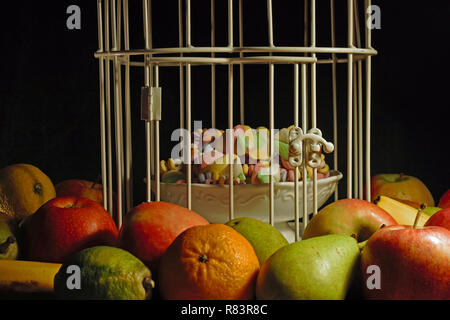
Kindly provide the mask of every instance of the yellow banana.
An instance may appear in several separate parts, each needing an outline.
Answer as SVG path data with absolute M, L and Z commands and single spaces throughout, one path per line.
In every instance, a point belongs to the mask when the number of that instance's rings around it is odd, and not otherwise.
M 0 260 L 0 291 L 18 292 L 22 293 L 35 292 L 53 292 L 54 278 L 61 266 L 61 264 L 18 260 Z
M 414 225 L 415 220 L 418 212 L 418 209 L 412 207 L 406 204 L 385 196 L 381 196 L 375 200 L 375 204 L 386 211 L 396 220 L 398 224 L 403 225 Z M 418 221 L 417 226 L 422 227 L 429 218 L 426 214 L 421 214 Z

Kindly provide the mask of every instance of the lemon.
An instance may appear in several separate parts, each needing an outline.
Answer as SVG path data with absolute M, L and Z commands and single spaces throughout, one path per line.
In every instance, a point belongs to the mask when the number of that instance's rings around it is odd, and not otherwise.
M 18 221 L 34 213 L 45 203 L 51 199 L 55 198 L 56 194 L 54 186 L 49 177 L 38 168 L 29 164 L 15 164 L 6 167 L 0 170 L 0 213 L 4 214 Z

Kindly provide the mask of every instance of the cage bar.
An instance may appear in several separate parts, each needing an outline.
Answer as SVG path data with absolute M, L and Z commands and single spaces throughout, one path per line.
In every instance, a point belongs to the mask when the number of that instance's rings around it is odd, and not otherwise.
M 215 64 L 211 64 L 211 126 L 212 128 L 216 128 L 216 74 L 216 68 Z M 211 47 L 215 47 L 215 0 L 211 0 Z M 211 51 L 211 57 L 215 59 L 215 53 Z
M 317 74 L 316 76 L 317 67 L 315 61 L 311 65 L 311 128 L 317 128 L 317 90 L 316 86 L 317 80 Z M 316 0 L 311 0 L 311 15 L 311 48 L 316 46 Z M 313 184 L 313 215 L 316 215 L 318 211 L 317 196 L 318 191 L 317 188 L 317 169 L 316 166 L 313 170 L 312 180 Z M 316 58 L 316 54 L 314 52 L 311 57 Z
M 234 156 L 234 143 L 228 143 L 227 145 L 228 149 L 227 149 L 229 168 L 229 220 L 234 219 Z M 234 84 L 233 71 L 233 65 L 229 63 L 228 68 L 228 120 L 227 141 L 234 141 L 233 126 L 233 88 Z
M 126 57 L 125 70 L 125 122 L 126 130 L 125 128 L 126 140 L 125 174 L 126 188 L 126 210 L 127 212 L 132 208 L 133 204 L 133 186 L 132 182 L 133 180 L 132 167 L 133 169 L 132 160 L 132 125 L 131 118 L 130 75 L 130 57 Z M 124 30 L 124 50 L 130 50 L 129 31 L 129 11 L 128 0 L 123 0 L 123 8 Z
M 370 190 L 371 180 L 370 160 L 371 154 L 371 57 L 369 54 L 366 58 L 366 102 L 366 139 L 365 143 L 366 161 L 365 165 L 366 173 L 365 179 L 366 189 L 366 199 L 371 201 L 371 188 Z M 372 48 L 371 37 L 371 29 L 367 26 L 365 27 L 366 33 L 366 48 Z M 371 5 L 371 0 L 365 0 L 365 12 L 366 22 L 370 18 L 370 14 L 369 9 Z
M 103 188 L 107 188 L 109 185 L 108 192 L 108 212 L 113 213 L 114 204 L 113 203 L 113 175 L 112 152 L 112 141 L 111 108 L 111 82 L 110 67 L 111 57 L 106 56 L 105 63 L 106 61 L 105 76 L 106 110 L 106 119 L 107 141 L 108 148 L 107 149 L 107 163 L 108 181 Z M 109 23 L 110 19 L 109 10 L 109 0 L 105 0 L 104 13 L 105 17 L 104 21 L 105 25 L 104 29 L 105 31 L 105 51 L 110 51 L 110 38 L 109 34 L 110 30 Z
M 100 117 L 100 136 L 101 154 L 102 182 L 104 186 L 102 190 L 103 202 L 103 206 L 111 215 L 111 211 L 108 210 L 108 197 L 107 166 L 107 160 L 106 149 L 107 145 L 106 140 L 106 132 L 105 109 L 105 68 L 104 66 L 105 58 L 99 58 L 99 77 Z M 98 41 L 99 51 L 104 51 L 103 40 L 103 29 L 102 6 L 102 1 L 98 0 L 97 3 L 98 36 Z
M 295 167 L 294 182 L 294 215 L 295 241 L 298 241 L 300 237 L 300 226 L 299 219 L 300 221 L 299 196 L 299 169 Z M 294 127 L 299 127 L 299 65 L 294 63 L 294 123 Z
M 335 148 L 333 155 L 333 167 L 336 172 L 338 169 L 338 140 L 337 101 L 337 58 L 336 53 L 332 53 L 332 98 L 333 120 L 333 141 Z M 334 0 L 330 0 L 330 5 L 331 27 L 331 43 L 332 47 L 335 47 L 335 9 Z M 334 199 L 336 202 L 339 198 L 339 186 L 337 185 L 335 189 L 334 195 Z
M 307 132 L 307 65 L 302 63 L 301 68 L 301 72 L 302 94 L 302 125 L 303 131 Z M 308 213 L 308 201 L 305 200 L 308 199 L 308 187 L 306 182 L 307 172 L 307 168 L 304 160 L 301 167 L 302 171 L 303 201 L 302 224 L 303 230 L 305 230 L 309 220 Z M 306 147 L 304 143 L 302 152 L 304 156 L 306 153 Z
M 347 70 L 347 169 L 347 198 L 352 198 L 352 178 L 353 174 L 352 161 L 353 139 L 352 141 L 353 127 L 353 119 L 352 115 L 353 111 L 353 54 L 349 53 L 348 55 Z M 353 0 L 347 0 L 347 11 L 348 29 L 347 33 L 348 41 L 348 46 L 353 48 L 353 32 L 354 34 L 353 25 Z
M 240 101 L 240 124 L 243 125 L 245 124 L 245 111 L 244 96 L 245 98 L 244 91 L 244 64 L 242 63 L 238 66 L 240 66 L 240 74 L 239 72 L 240 78 L 240 89 L 239 93 Z M 244 42 L 243 21 L 243 15 L 242 0 L 239 0 L 239 46 L 242 47 L 244 46 Z M 243 52 L 240 52 L 239 55 L 240 58 L 243 58 L 244 54 Z

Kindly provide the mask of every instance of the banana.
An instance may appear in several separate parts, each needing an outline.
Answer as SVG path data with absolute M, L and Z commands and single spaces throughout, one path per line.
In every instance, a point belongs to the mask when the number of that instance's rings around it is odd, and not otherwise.
M 401 202 L 385 196 L 380 196 L 373 202 L 378 206 L 386 211 L 396 220 L 399 225 L 414 225 L 415 220 L 418 212 L 418 209 Z M 420 227 L 424 226 L 429 217 L 425 214 L 421 214 L 418 221 L 417 226 Z
M 18 260 L 0 260 L 0 291 L 25 293 L 34 292 L 53 292 L 54 278 L 61 266 L 61 264 Z

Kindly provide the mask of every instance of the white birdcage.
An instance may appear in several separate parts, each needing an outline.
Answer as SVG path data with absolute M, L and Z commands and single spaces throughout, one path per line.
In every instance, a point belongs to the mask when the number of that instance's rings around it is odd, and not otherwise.
M 178 0 L 178 12 L 164 13 L 178 18 L 178 46 L 153 47 L 152 8 L 151 0 L 143 0 L 141 10 L 144 48 L 133 48 L 130 42 L 130 22 L 128 0 L 98 0 L 98 36 L 99 50 L 94 54 L 99 62 L 101 154 L 104 206 L 111 213 L 115 207 L 117 225 L 121 226 L 123 214 L 133 207 L 133 148 L 138 148 L 132 142 L 131 96 L 137 93 L 130 90 L 134 68 L 144 68 L 143 81 L 132 85 L 141 87 L 141 116 L 145 132 L 146 172 L 146 198 L 140 201 L 169 201 L 182 204 L 202 214 L 206 210 L 215 211 L 216 215 L 206 215 L 210 222 L 222 222 L 238 216 L 251 215 L 250 210 L 259 212 L 256 216 L 278 227 L 291 242 L 301 239 L 301 230 L 306 227 L 310 213 L 315 214 L 323 203 L 334 193 L 334 200 L 338 199 L 337 184 L 341 177 L 345 177 L 347 198 L 370 198 L 370 130 L 371 98 L 371 56 L 377 54 L 371 45 L 371 29 L 360 23 L 360 16 L 369 19 L 371 0 L 336 1 L 341 6 L 346 6 L 346 16 L 340 18 L 347 23 L 347 46 L 336 46 L 335 16 L 335 0 L 321 1 L 320 5 L 326 4 L 330 13 L 330 26 L 329 35 L 331 46 L 318 46 L 316 40 L 316 0 L 304 0 L 304 14 L 300 16 L 294 12 L 288 17 L 274 17 L 271 0 L 254 2 L 253 6 L 263 6 L 267 13 L 267 42 L 259 46 L 246 46 L 246 37 L 243 26 L 249 15 L 243 9 L 243 0 L 227 0 L 227 11 L 217 13 L 215 0 L 204 1 L 203 5 L 210 5 L 210 15 L 203 18 L 210 21 L 210 46 L 197 46 L 192 41 L 191 0 Z M 236 124 L 244 124 L 245 66 L 252 64 L 266 65 L 268 75 L 268 93 L 269 143 L 270 155 L 274 152 L 275 106 L 274 72 L 279 65 L 292 65 L 292 85 L 293 89 L 291 119 L 294 126 L 289 132 L 289 163 L 296 167 L 294 182 L 287 183 L 275 182 L 271 175 L 266 185 L 199 185 L 192 182 L 191 152 L 186 152 L 186 183 L 174 185 L 161 184 L 160 179 L 160 128 L 161 108 L 172 108 L 181 128 L 185 128 L 190 133 L 183 137 L 191 146 L 192 118 L 191 102 L 192 69 L 202 66 L 210 69 L 211 93 L 211 125 L 216 126 L 216 67 L 222 65 L 228 66 L 228 129 L 233 129 Z M 323 137 L 317 126 L 317 66 L 330 69 L 331 76 L 328 81 L 332 91 L 332 102 L 328 108 L 333 115 L 333 137 Z M 274 37 L 276 18 L 293 19 L 304 34 L 302 46 L 278 46 Z M 179 71 L 179 107 L 161 104 L 160 71 L 175 67 Z M 345 124 L 338 123 L 338 98 L 337 64 L 347 65 L 347 90 L 343 95 L 347 100 Z M 328 179 L 318 180 L 316 158 L 322 151 L 333 152 L 333 173 Z M 346 172 L 343 176 L 338 170 L 337 146 L 337 125 L 346 126 Z M 216 16 L 226 16 L 227 46 L 216 46 Z M 312 180 L 304 183 L 298 179 L 298 175 L 308 176 L 306 164 L 309 160 L 313 169 Z M 234 96 L 239 96 L 239 122 L 234 117 Z M 229 181 L 233 181 L 233 166 L 229 165 Z M 232 162 L 233 148 L 227 155 Z M 232 130 L 226 132 L 231 142 Z M 237 77 L 234 66 L 240 68 Z M 113 204 L 113 189 L 117 197 Z M 234 88 L 239 81 L 239 90 Z M 290 228 L 287 221 L 293 221 Z

